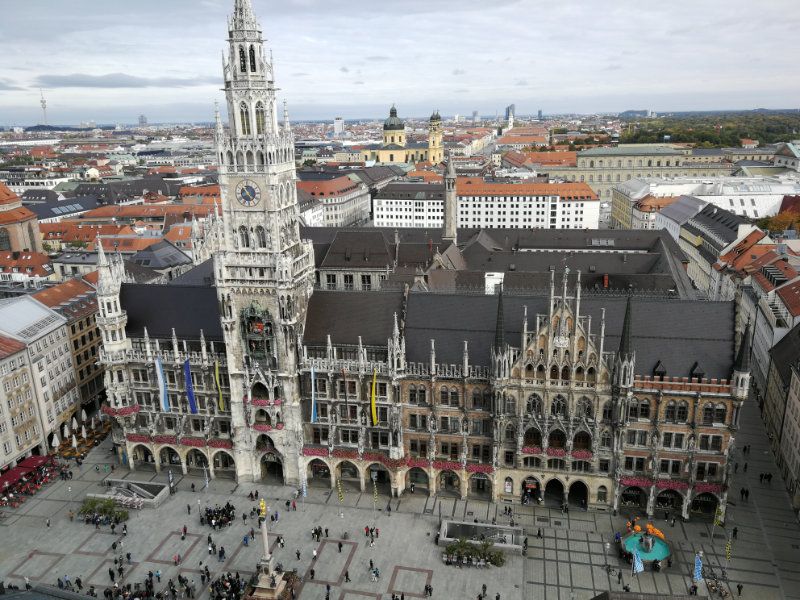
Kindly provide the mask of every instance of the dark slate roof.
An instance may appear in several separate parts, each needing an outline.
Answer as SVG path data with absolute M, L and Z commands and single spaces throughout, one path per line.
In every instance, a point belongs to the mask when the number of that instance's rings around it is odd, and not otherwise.
M 709 378 L 730 378 L 734 356 L 734 306 L 732 302 L 716 302 L 633 298 L 632 306 L 632 347 L 636 354 L 636 373 L 649 376 L 659 360 L 670 377 L 687 377 L 695 361 Z M 488 366 L 490 349 L 495 336 L 497 300 L 494 296 L 411 292 L 408 301 L 405 326 L 407 359 L 412 362 L 427 362 L 430 355 L 430 338 L 436 339 L 436 361 L 450 364 L 461 364 L 464 340 L 469 342 L 470 360 L 473 364 Z M 581 306 L 581 314 L 592 316 L 592 332 L 599 336 L 601 309 L 606 308 L 606 324 L 605 351 L 615 351 L 619 347 L 627 298 L 619 297 L 584 297 Z M 519 345 L 522 325 L 523 307 L 528 305 L 529 327 L 538 313 L 547 314 L 548 296 L 521 296 L 505 295 L 504 300 L 505 339 L 512 345 Z
M 791 379 L 791 369 L 793 365 L 797 365 L 800 360 L 800 324 L 798 324 L 783 337 L 770 351 L 771 359 L 784 385 L 789 386 Z
M 56 218 L 63 218 L 74 214 L 88 211 L 96 208 L 103 203 L 95 196 L 87 196 L 69 197 L 59 201 L 56 194 L 56 199 L 38 200 L 27 200 L 23 198 L 23 205 L 35 213 L 40 220 Z
M 690 220 L 689 219 L 695 216 L 707 203 L 706 201 L 696 198 L 692 196 L 682 195 L 674 202 L 662 208 L 660 212 L 661 215 L 672 220 L 681 226 Z
M 709 204 L 693 217 L 689 221 L 684 227 L 690 231 L 704 237 L 708 241 L 714 243 L 714 241 L 703 235 L 704 229 L 712 232 L 722 240 L 726 245 L 736 240 L 738 236 L 738 226 L 744 224 L 748 224 L 749 220 L 746 218 L 711 204 Z
M 378 231 L 357 232 L 353 231 L 338 231 L 327 249 L 319 268 L 356 268 L 360 269 L 373 268 L 383 269 L 392 264 L 393 260 L 393 253 L 382 233 Z
M 162 240 L 138 252 L 132 256 L 131 260 L 137 264 L 155 269 L 165 269 L 177 266 L 191 264 L 191 258 L 167 240 Z
M 211 286 L 215 284 L 214 273 L 213 259 L 208 259 L 189 270 L 171 280 L 168 285 L 185 286 Z
M 174 328 L 179 339 L 199 339 L 201 328 L 207 340 L 219 341 L 223 340 L 216 289 L 211 286 L 123 284 L 120 293 L 120 301 L 128 316 L 126 332 L 131 338 L 142 338 L 145 326 L 151 337 L 170 338 Z
M 74 190 L 75 196 L 88 195 L 96 196 L 106 203 L 116 203 L 134 197 L 140 197 L 146 192 L 156 192 L 168 196 L 176 196 L 183 183 L 179 181 L 167 181 L 160 177 L 144 177 L 146 178 L 98 183 L 80 183 Z
M 425 200 L 444 199 L 444 184 L 436 184 L 400 182 L 392 182 L 387 185 L 376 194 L 376 199 L 408 199 Z
M 313 346 L 325 345 L 329 334 L 334 345 L 357 345 L 359 335 L 364 345 L 384 346 L 392 335 L 395 312 L 400 319 L 403 295 L 401 291 L 373 291 L 367 292 L 345 291 L 315 291 L 310 298 L 304 333 L 304 343 Z

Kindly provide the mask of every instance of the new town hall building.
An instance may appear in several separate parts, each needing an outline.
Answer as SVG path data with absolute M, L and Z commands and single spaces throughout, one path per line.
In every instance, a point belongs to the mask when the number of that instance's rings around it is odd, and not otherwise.
M 399 496 L 413 485 L 416 492 L 528 502 L 569 503 L 604 510 L 637 507 L 650 513 L 664 508 L 684 517 L 724 510 L 728 489 L 728 458 L 749 386 L 749 347 L 745 342 L 734 356 L 734 305 L 693 300 L 680 290 L 654 294 L 589 287 L 589 276 L 607 283 L 609 276 L 549 266 L 545 287 L 484 294 L 433 291 L 422 284 L 421 268 L 411 269 L 410 284 L 353 290 L 317 289 L 315 245 L 302 238 L 298 220 L 292 133 L 287 117 L 279 124 L 272 72 L 249 0 L 235 0 L 224 74 L 229 120 L 227 129 L 216 119 L 223 217 L 210 219 L 195 251 L 199 266 L 163 285 L 131 284 L 119 256 L 100 256 L 98 293 L 108 405 L 119 455 L 133 469 L 170 469 L 249 481 L 334 486 L 365 491 L 373 480 L 381 491 Z M 492 254 L 491 230 L 458 243 L 455 185 L 448 185 L 443 231 L 435 241 L 413 245 L 417 254 L 434 253 L 430 269 L 457 269 L 477 246 Z M 596 245 L 592 232 L 573 232 L 567 241 L 589 236 L 598 265 L 645 265 L 650 273 L 674 259 L 624 247 L 621 235 Z M 401 245 L 404 232 L 396 232 L 398 261 L 406 263 L 412 248 Z M 347 260 L 370 269 L 370 253 L 350 252 Z M 660 232 L 635 232 L 662 241 Z

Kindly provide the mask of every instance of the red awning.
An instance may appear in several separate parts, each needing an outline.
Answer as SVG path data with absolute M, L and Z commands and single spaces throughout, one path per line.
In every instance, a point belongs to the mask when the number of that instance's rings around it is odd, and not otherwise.
M 16 467 L 3 474 L 0 478 L 0 493 L 7 487 L 16 483 L 25 475 L 29 472 L 29 470 L 21 467 Z
M 53 459 L 49 456 L 31 456 L 26 458 L 19 463 L 18 467 L 22 467 L 29 470 L 39 467 L 51 461 Z

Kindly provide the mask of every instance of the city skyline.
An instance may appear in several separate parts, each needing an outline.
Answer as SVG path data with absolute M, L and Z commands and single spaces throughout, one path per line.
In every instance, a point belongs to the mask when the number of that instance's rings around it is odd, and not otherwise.
M 618 2 L 602 10 L 590 2 L 543 8 L 526 1 L 504 1 L 487 10 L 483 4 L 440 2 L 434 8 L 423 2 L 357 6 L 336 2 L 318 6 L 304 0 L 281 3 L 254 0 L 253 5 L 275 54 L 276 77 L 293 119 L 381 117 L 394 101 L 403 116 L 422 116 L 436 108 L 447 114 L 494 114 L 513 101 L 520 113 L 594 113 L 646 108 L 661 111 L 791 107 L 800 89 L 800 82 L 781 76 L 792 68 L 789 55 L 781 51 L 800 20 L 787 1 L 771 2 L 750 18 L 750 30 L 758 33 L 758 45 L 731 41 L 740 34 L 737 4 L 710 2 L 697 6 L 687 3 L 643 10 L 630 2 Z M 121 5 L 108 5 L 99 13 L 82 0 L 65 7 L 49 0 L 40 3 L 45 16 L 35 30 L 25 27 L 31 8 L 20 4 L 7 7 L 6 19 L 13 33 L 0 42 L 0 50 L 7 59 L 0 69 L 0 124 L 40 123 L 39 88 L 45 88 L 50 122 L 68 125 L 84 121 L 132 123 L 143 112 L 154 122 L 207 121 L 212 118 L 214 101 L 222 100 L 220 64 L 228 2 L 223 0 L 177 1 L 161 6 L 150 0 L 138 4 L 135 12 Z M 683 24 L 686 13 L 693 16 L 691 24 Z

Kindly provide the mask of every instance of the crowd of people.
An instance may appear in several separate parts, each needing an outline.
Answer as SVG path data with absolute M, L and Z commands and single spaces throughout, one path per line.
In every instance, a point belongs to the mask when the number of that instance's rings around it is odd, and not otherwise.
M 213 507 L 207 506 L 200 517 L 200 521 L 201 525 L 207 525 L 214 529 L 220 529 L 232 525 L 236 517 L 236 510 L 234 505 L 227 501 L 224 506 L 216 505 Z

